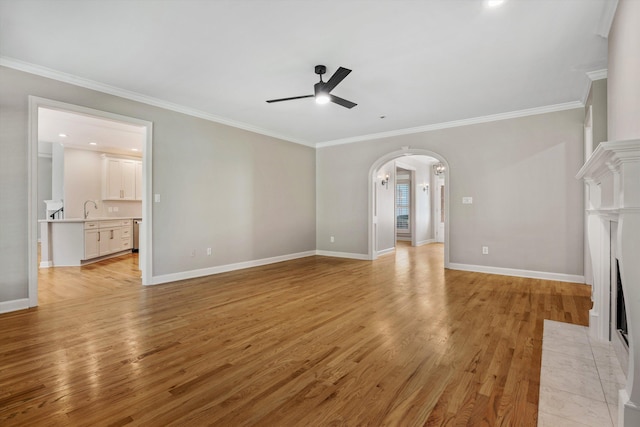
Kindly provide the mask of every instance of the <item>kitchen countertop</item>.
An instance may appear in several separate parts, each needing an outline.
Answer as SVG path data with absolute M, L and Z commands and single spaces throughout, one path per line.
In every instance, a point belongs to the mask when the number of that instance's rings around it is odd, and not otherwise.
M 46 222 L 51 223 L 75 223 L 84 222 L 103 221 L 107 221 L 128 220 L 138 219 L 141 217 L 89 217 L 85 219 L 83 218 L 76 218 L 54 219 L 50 219 L 38 220 L 38 222 L 42 223 Z

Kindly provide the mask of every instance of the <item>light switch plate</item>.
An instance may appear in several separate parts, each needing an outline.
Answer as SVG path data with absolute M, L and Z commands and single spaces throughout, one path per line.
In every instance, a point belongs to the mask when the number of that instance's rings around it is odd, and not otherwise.
M 156 194 L 155 193 L 154 198 L 155 203 L 159 203 L 160 201 L 160 194 Z
M 472 197 L 470 197 L 466 196 L 468 197 L 463 197 L 462 199 L 462 203 L 465 204 L 472 204 L 473 202 Z

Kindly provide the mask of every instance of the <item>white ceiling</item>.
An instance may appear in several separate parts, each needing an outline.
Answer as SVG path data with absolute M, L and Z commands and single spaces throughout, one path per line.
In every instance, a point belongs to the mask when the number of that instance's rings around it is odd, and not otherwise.
M 301 143 L 313 144 L 559 104 L 583 101 L 589 81 L 585 73 L 606 68 L 607 40 L 599 35 L 615 0 L 507 0 L 500 8 L 486 8 L 484 0 L 378 0 L 364 1 L 342 0 L 208 0 L 0 0 L 0 54 L 6 63 L 27 63 L 170 103 L 200 115 Z M 328 77 L 341 65 L 354 71 L 331 93 L 359 104 L 350 110 L 334 104 L 316 105 L 311 98 L 267 105 L 266 99 L 311 94 L 317 79 L 313 69 L 316 64 L 326 64 Z
M 113 153 L 127 154 L 134 156 L 141 156 L 146 136 L 146 127 L 138 126 L 91 116 L 44 108 L 39 108 L 38 113 L 38 142 L 60 143 L 67 147 Z

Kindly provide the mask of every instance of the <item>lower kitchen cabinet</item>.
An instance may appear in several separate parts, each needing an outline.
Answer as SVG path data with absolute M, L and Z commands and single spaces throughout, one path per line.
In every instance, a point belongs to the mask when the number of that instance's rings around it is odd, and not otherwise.
M 84 255 L 84 260 L 88 260 L 94 258 L 131 249 L 132 220 L 127 219 L 126 220 L 108 221 L 94 221 L 85 223 Z
M 64 266 L 80 266 L 112 254 L 124 253 L 132 249 L 133 219 L 98 219 L 94 220 L 72 219 L 63 219 L 61 220 L 40 220 L 41 234 L 41 267 Z

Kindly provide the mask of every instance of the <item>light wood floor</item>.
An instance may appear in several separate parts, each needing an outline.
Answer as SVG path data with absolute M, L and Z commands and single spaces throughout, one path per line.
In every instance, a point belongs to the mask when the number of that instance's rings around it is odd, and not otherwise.
M 400 246 L 396 254 L 386 255 L 374 262 L 314 257 L 143 289 L 132 257 L 116 258 L 91 267 L 44 270 L 40 278 L 40 308 L 0 315 L 0 425 L 101 425 L 194 426 L 200 425 L 321 426 L 331 425 L 536 426 L 543 318 L 587 325 L 591 289 L 583 285 L 447 270 L 442 269 L 442 245 L 435 244 L 414 248 Z

